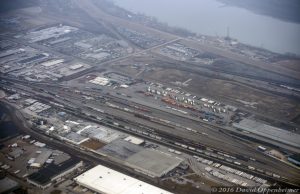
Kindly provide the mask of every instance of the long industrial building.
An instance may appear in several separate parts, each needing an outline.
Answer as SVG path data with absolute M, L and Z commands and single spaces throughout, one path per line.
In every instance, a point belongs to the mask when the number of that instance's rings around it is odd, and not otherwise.
M 157 150 L 149 149 L 145 149 L 131 156 L 126 160 L 126 164 L 131 167 L 135 170 L 137 171 L 153 178 L 161 177 L 171 171 L 175 168 L 180 165 L 180 164 L 183 160 L 181 158 L 172 156 L 172 155 Z
M 300 135 L 295 133 L 289 132 L 289 131 L 274 127 L 257 121 L 248 119 L 244 119 L 238 123 L 234 123 L 233 126 L 239 129 L 241 129 L 260 136 L 274 140 L 292 146 L 300 148 L 300 143 L 299 145 L 300 139 Z
M 78 184 L 95 192 L 103 194 L 142 194 L 140 193 L 147 194 L 173 194 L 169 192 L 149 184 L 134 178 L 126 175 L 114 170 L 101 165 L 99 165 L 82 174 L 74 179 L 76 182 Z
M 81 161 L 77 158 L 72 158 L 58 165 L 54 164 L 51 164 L 44 168 L 28 176 L 27 181 L 28 182 L 42 189 L 46 189 L 47 187 L 51 186 L 52 182 L 74 171 L 83 166 L 83 162 Z

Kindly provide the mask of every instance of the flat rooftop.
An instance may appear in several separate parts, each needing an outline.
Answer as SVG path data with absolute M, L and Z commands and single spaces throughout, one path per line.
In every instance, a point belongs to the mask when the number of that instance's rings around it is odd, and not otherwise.
M 299 141 L 300 143 L 300 135 L 295 133 L 289 132 L 289 131 L 274 127 L 260 122 L 248 119 L 244 119 L 238 123 L 234 123 L 233 126 L 240 129 L 268 138 L 280 142 L 299 148 L 300 146 Z
M 136 170 L 145 174 L 152 177 L 160 177 L 177 167 L 183 160 L 183 159 L 174 156 L 163 152 L 151 149 L 145 149 L 129 157 L 126 161 L 127 164 Z
M 144 144 L 144 140 L 133 136 L 129 136 L 124 139 L 124 140 L 131 143 L 138 145 L 142 144 L 143 142 Z
M 52 154 L 52 151 L 48 150 L 43 150 L 42 153 L 39 154 L 38 157 L 37 157 L 32 165 L 32 166 L 36 165 L 41 166 L 45 163 Z
M 9 193 L 18 188 L 19 188 L 20 185 L 15 181 L 7 177 L 6 177 L 2 179 L 0 179 L 0 193 Z
M 68 170 L 79 164 L 81 161 L 77 158 L 72 158 L 58 165 L 54 164 L 53 163 L 44 168 L 40 169 L 39 171 L 35 172 L 28 176 L 28 180 L 29 180 L 36 183 L 40 185 L 45 185 L 49 183 L 53 177 L 57 176 L 62 173 L 63 173 Z
M 149 184 L 134 178 L 126 175 L 114 170 L 101 165 L 99 165 L 82 174 L 74 179 L 78 184 L 91 190 L 96 192 L 108 194 L 142 194 L 173 194 L 169 192 Z
M 143 150 L 143 147 L 139 146 L 123 140 L 121 139 L 119 139 L 114 141 L 99 149 L 98 151 L 117 158 L 124 160 L 133 155 Z
M 121 134 L 107 127 L 101 126 L 93 126 L 89 125 L 80 131 L 80 134 L 84 136 L 87 136 L 94 139 L 101 141 L 105 143 L 109 143 L 119 138 L 120 135 Z
M 90 139 L 88 138 L 80 135 L 80 134 L 73 132 L 71 132 L 69 133 L 63 137 L 62 137 L 63 139 L 75 144 L 78 145 L 88 140 Z

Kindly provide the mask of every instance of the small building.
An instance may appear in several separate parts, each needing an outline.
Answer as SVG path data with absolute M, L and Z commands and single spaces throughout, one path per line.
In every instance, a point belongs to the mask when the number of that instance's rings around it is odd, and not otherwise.
M 27 140 L 30 139 L 31 136 L 30 135 L 26 135 L 22 137 L 23 140 Z
M 140 145 L 144 143 L 144 140 L 133 136 L 129 136 L 124 139 L 124 140 L 128 142 L 132 143 L 136 145 Z
M 83 65 L 81 64 L 76 64 L 69 67 L 71 70 L 77 70 L 83 67 Z
M 37 142 L 35 142 L 34 145 L 41 148 L 45 147 L 47 145 L 45 143 Z

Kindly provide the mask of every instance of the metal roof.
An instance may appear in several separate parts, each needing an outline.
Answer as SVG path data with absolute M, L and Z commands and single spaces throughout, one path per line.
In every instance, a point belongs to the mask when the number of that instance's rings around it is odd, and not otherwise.
M 295 133 L 268 125 L 254 120 L 246 119 L 244 119 L 238 123 L 234 123 L 233 126 L 250 132 L 254 134 L 256 134 L 265 137 L 290 145 L 297 147 L 300 147 L 300 135 Z

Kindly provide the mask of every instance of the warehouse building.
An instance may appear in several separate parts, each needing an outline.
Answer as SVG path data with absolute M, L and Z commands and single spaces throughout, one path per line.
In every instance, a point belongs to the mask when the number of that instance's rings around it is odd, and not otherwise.
M 51 186 L 52 182 L 74 171 L 79 168 L 83 165 L 83 162 L 76 158 L 72 158 L 58 165 L 54 164 L 50 164 L 44 168 L 43 168 L 36 172 L 28 176 L 27 181 L 32 184 L 42 189 L 46 189 L 47 187 Z
M 179 166 L 183 159 L 174 156 L 157 150 L 149 149 L 145 149 L 141 151 L 134 154 L 127 159 L 126 162 L 127 165 L 133 168 L 137 171 L 153 178 L 157 177 L 161 177 L 169 172 L 178 166 Z
M 234 123 L 233 126 L 239 129 L 241 129 L 260 136 L 274 140 L 292 146 L 300 148 L 300 143 L 299 145 L 300 139 L 300 135 L 295 133 L 289 132 L 289 131 L 274 127 L 260 122 L 248 119 L 244 119 L 238 123 Z
M 114 170 L 101 165 L 99 165 L 84 173 L 74 179 L 76 183 L 95 192 L 103 194 L 161 194 L 173 194 L 169 192 L 149 184 L 134 178 L 126 175 Z

